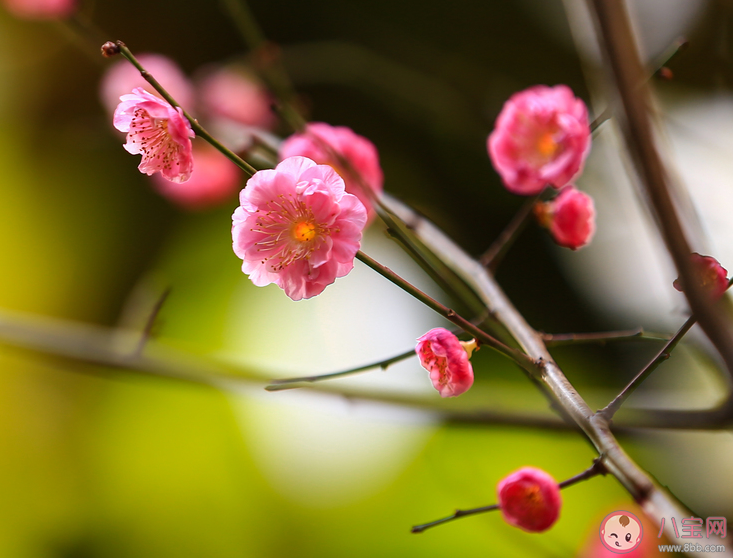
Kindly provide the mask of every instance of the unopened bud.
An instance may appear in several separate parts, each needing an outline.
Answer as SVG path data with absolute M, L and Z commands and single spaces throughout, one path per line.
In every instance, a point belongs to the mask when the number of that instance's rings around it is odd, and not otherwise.
M 102 56 L 108 58 L 120 54 L 120 48 L 118 44 L 112 41 L 108 41 L 102 45 L 101 50 Z

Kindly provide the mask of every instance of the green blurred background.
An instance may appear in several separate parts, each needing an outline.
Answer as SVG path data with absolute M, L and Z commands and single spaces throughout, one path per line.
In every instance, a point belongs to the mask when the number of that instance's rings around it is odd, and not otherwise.
M 264 392 L 261 385 L 229 383 L 219 389 L 72 362 L 0 345 L 0 558 L 174 557 L 576 556 L 610 510 L 634 508 L 630 499 L 612 478 L 598 478 L 565 491 L 561 521 L 545 535 L 530 535 L 506 525 L 497 513 L 462 520 L 418 536 L 409 534 L 409 526 L 449 514 L 456 508 L 493 504 L 496 481 L 522 465 L 535 465 L 564 480 L 589 466 L 596 454 L 579 434 L 507 426 L 441 425 L 430 413 L 327 395 Z M 273 286 L 257 290 L 242 273 L 231 249 L 230 216 L 237 201 L 198 214 L 182 212 L 154 193 L 97 100 L 99 77 L 109 63 L 98 55 L 98 46 L 75 42 L 62 23 L 21 21 L 0 10 L 0 257 L 0 308 L 105 326 L 140 327 L 162 290 L 171 289 L 156 328 L 156 340 L 169 347 L 276 376 L 331 371 L 395 355 L 440 321 L 382 280 L 360 267 L 315 299 L 294 304 Z M 283 59 L 313 120 L 349 126 L 378 145 L 388 190 L 430 217 L 471 253 L 481 253 L 523 202 L 504 191 L 486 156 L 485 140 L 503 103 L 511 93 L 537 83 L 565 83 L 590 103 L 590 94 L 558 2 L 504 1 L 443 3 L 414 1 L 252 0 L 251 6 L 268 37 L 282 46 Z M 134 52 L 158 52 L 174 58 L 186 72 L 245 54 L 236 30 L 216 1 L 87 2 L 82 9 L 112 39 L 123 39 Z M 588 331 L 648 325 L 604 313 L 576 291 L 557 248 L 535 227 L 528 227 L 502 265 L 497 279 L 534 327 L 549 332 Z M 731 515 L 730 432 L 677 434 L 646 431 L 621 436 L 627 451 L 701 516 Z M 661 87 L 728 92 L 732 80 L 728 61 L 731 2 L 707 1 L 678 29 L 692 38 L 689 50 L 671 64 L 676 82 Z M 556 359 L 593 406 L 601 406 L 654 354 L 657 344 L 630 344 L 557 349 Z M 484 350 L 476 356 L 477 388 L 447 408 L 544 410 L 544 402 L 515 367 Z M 438 397 L 415 361 L 344 384 L 434 402 Z M 364 248 L 445 301 L 446 297 L 375 228 L 368 232 Z M 700 383 L 685 374 L 689 365 L 708 373 L 713 364 L 693 349 L 680 352 L 662 388 L 680 393 Z

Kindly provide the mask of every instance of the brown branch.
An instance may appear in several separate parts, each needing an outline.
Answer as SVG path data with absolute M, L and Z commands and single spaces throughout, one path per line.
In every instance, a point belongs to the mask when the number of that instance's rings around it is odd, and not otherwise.
M 542 197 L 541 193 L 526 200 L 499 236 L 479 258 L 480 263 L 485 266 L 494 274 L 503 257 L 523 230 L 528 223 L 535 205 Z
M 629 340 L 641 340 L 666 341 L 670 339 L 670 335 L 645 331 L 641 328 L 636 329 L 593 333 L 579 333 L 557 334 L 540 333 L 547 347 L 571 344 L 588 343 L 597 343 L 604 344 L 609 342 L 613 342 Z
M 596 413 L 603 416 L 610 421 L 626 400 L 659 365 L 670 357 L 672 351 L 696 322 L 696 318 L 692 315 L 680 328 L 677 332 L 664 346 L 657 354 L 621 391 L 606 407 Z
M 733 330 L 721 304 L 716 304 L 697 283 L 696 273 L 690 261 L 691 248 L 684 232 L 668 187 L 669 175 L 655 146 L 653 129 L 649 114 L 650 92 L 645 77 L 645 72 L 639 57 L 634 36 L 623 3 L 616 0 L 589 0 L 595 11 L 598 29 L 623 107 L 622 128 L 627 148 L 631 155 L 659 229 L 685 288 L 684 293 L 701 327 L 725 362 L 729 372 L 733 377 Z

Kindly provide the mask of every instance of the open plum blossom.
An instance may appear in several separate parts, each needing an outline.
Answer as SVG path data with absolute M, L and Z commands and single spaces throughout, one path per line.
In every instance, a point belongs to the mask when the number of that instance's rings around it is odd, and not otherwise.
M 576 98 L 568 86 L 560 85 L 553 87 L 538 85 L 515 94 L 505 103 L 487 143 L 489 154 L 493 164 L 508 190 L 516 194 L 527 195 L 538 194 L 547 184 L 560 188 L 572 181 L 581 171 L 586 157 L 590 149 L 590 130 L 586 106 L 582 100 Z
M 590 243 L 595 232 L 595 210 L 593 200 L 589 195 L 577 190 L 573 185 L 564 187 L 557 197 L 549 202 L 541 202 L 535 205 L 534 212 L 541 225 L 548 229 L 558 245 L 576 250 Z
M 342 178 L 328 165 L 319 165 L 306 157 L 290 157 L 281 162 L 275 169 L 261 170 L 249 179 L 240 196 L 241 205 L 234 211 L 232 232 L 234 253 L 243 260 L 242 269 L 257 287 L 274 283 L 281 287 L 292 300 L 299 300 L 318 295 L 338 277 L 343 277 L 351 271 L 355 254 L 359 250 L 362 232 L 366 222 L 366 210 L 356 196 L 346 193 Z
M 422 366 L 429 371 L 431 381 L 442 397 L 453 397 L 463 394 L 473 385 L 474 377 L 473 370 L 469 359 L 471 354 L 477 347 L 476 341 L 462 342 L 451 332 L 443 328 L 434 328 L 418 339 L 416 351 Z
M 692 253 L 690 257 L 691 261 L 696 273 L 698 284 L 702 289 L 710 293 L 713 298 L 720 298 L 727 290 L 729 281 L 727 277 L 727 270 L 714 258 L 710 256 L 704 256 L 697 253 Z M 680 279 L 676 279 L 672 285 L 679 291 L 683 291 L 682 285 Z
M 135 88 L 132 93 L 120 97 L 120 103 L 114 113 L 113 124 L 119 131 L 127 132 L 127 141 L 124 147 L 130 154 L 142 154 L 142 160 L 138 168 L 143 173 L 150 175 L 156 172 L 161 172 L 162 176 L 171 181 L 181 183 L 188 180 L 193 169 L 192 145 L 190 138 L 194 137 L 194 133 L 181 108 L 172 106 L 167 102 L 149 93 L 141 88 Z
M 497 486 L 498 503 L 504 518 L 508 523 L 529 532 L 541 532 L 550 528 L 558 519 L 561 506 L 561 497 L 558 483 L 547 472 L 531 467 L 525 467 L 512 473 L 500 481 Z
M 378 196 L 383 190 L 383 174 L 379 161 L 377 149 L 371 141 L 357 134 L 347 127 L 339 126 L 335 127 L 325 123 L 316 122 L 307 124 L 304 132 L 295 134 L 286 139 L 281 146 L 279 155 L 281 160 L 293 156 L 303 156 L 308 157 L 321 164 L 327 164 L 335 168 L 345 181 L 347 191 L 357 196 L 368 210 L 370 219 L 374 216 L 369 196 L 356 176 L 352 176 L 348 169 L 343 169 L 340 163 L 330 150 L 343 157 L 366 185 Z

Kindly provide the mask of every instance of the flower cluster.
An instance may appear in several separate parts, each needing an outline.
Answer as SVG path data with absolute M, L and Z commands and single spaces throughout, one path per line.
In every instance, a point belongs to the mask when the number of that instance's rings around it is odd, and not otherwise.
M 147 160 L 143 150 L 135 150 L 128 136 L 128 146 L 133 147 L 132 153 L 143 153 L 143 163 L 140 167 L 141 172 L 151 175 L 155 189 L 168 199 L 186 209 L 202 209 L 217 205 L 233 197 L 240 183 L 242 173 L 230 162 L 207 146 L 189 150 L 190 141 L 180 141 L 175 129 L 190 128 L 189 124 L 170 111 L 179 112 L 158 95 L 135 67 L 125 60 L 121 60 L 106 72 L 100 85 L 100 97 L 104 107 L 118 115 L 123 109 L 133 118 L 136 110 L 130 107 L 132 100 L 128 94 L 132 90 L 135 96 L 138 88 L 146 92 L 137 101 L 139 109 L 149 112 L 150 95 L 156 97 L 170 114 L 168 118 L 160 116 L 161 109 L 152 117 L 159 130 L 165 132 L 173 125 L 173 130 L 169 139 L 161 135 L 156 145 L 170 147 L 177 153 L 172 153 L 171 169 Z M 136 58 L 183 107 L 198 108 L 206 117 L 211 130 L 231 148 L 238 150 L 248 148 L 254 135 L 264 136 L 275 123 L 271 109 L 271 97 L 262 84 L 243 67 L 232 65 L 207 69 L 195 85 L 173 60 L 159 54 L 141 54 Z M 129 131 L 126 120 L 115 117 L 114 124 L 120 130 Z M 140 131 L 140 124 L 136 123 L 134 130 Z
M 590 196 L 579 192 L 571 183 L 581 172 L 590 148 L 590 129 L 586 105 L 565 85 L 550 87 L 539 85 L 517 93 L 506 102 L 487 141 L 488 151 L 492 162 L 509 192 L 524 195 L 533 195 L 542 192 L 548 185 L 562 190 L 553 202 L 537 205 L 535 212 L 541 224 L 549 229 L 557 244 L 575 250 L 589 243 L 595 230 L 595 211 Z
M 284 141 L 279 152 L 281 160 L 293 156 L 302 156 L 310 158 L 321 164 L 327 164 L 335 168 L 345 181 L 347 191 L 357 196 L 369 211 L 370 220 L 374 214 L 372 209 L 371 196 L 364 190 L 369 187 L 374 195 L 379 195 L 383 189 L 383 175 L 379 160 L 377 149 L 371 141 L 353 132 L 350 128 L 341 126 L 334 127 L 324 123 L 316 122 L 308 124 L 302 133 L 295 134 Z M 352 168 L 343 168 L 339 158 L 340 156 Z
M 292 300 L 299 300 L 317 295 L 337 278 L 345 276 L 353 267 L 353 261 L 360 246 L 362 231 L 366 222 L 366 210 L 356 196 L 346 193 L 343 179 L 328 165 L 318 165 L 306 157 L 290 157 L 281 162 L 275 169 L 259 171 L 251 178 L 240 195 L 241 204 L 234 213 L 232 232 L 234 252 L 243 260 L 242 269 L 258 287 L 274 283 L 281 287 Z

